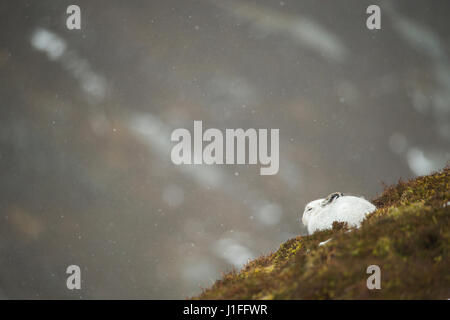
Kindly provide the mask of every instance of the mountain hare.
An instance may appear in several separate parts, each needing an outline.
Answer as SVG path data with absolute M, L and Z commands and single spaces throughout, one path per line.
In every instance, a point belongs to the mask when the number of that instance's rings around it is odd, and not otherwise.
M 349 226 L 359 227 L 366 215 L 376 210 L 375 206 L 363 198 L 352 196 L 346 196 L 339 192 L 331 193 L 326 199 L 320 199 L 309 202 L 306 206 L 302 218 L 303 224 L 307 227 L 309 234 L 313 233 L 320 230 L 330 229 L 334 221 L 343 222 L 347 222 Z

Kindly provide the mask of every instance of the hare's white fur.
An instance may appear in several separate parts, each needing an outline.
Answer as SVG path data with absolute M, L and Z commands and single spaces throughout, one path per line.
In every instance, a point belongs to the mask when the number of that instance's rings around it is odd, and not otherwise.
M 330 229 L 334 221 L 343 222 L 347 222 L 349 226 L 359 227 L 366 215 L 376 210 L 375 206 L 363 198 L 352 196 L 343 196 L 343 195 L 335 198 L 330 201 L 328 199 L 320 199 L 309 202 L 306 206 L 302 218 L 302 222 L 307 227 L 309 234 L 313 233 L 320 230 Z

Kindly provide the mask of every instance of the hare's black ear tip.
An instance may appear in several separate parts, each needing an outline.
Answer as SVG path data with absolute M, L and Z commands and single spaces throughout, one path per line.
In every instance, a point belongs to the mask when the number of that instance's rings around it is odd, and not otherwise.
M 345 195 L 341 192 L 334 192 L 327 196 L 323 202 L 322 201 L 322 206 L 324 206 L 331 203 L 332 202 L 336 199 Z
M 333 192 L 335 193 L 331 193 L 327 198 L 331 199 L 332 200 L 343 196 L 345 195 L 341 192 Z

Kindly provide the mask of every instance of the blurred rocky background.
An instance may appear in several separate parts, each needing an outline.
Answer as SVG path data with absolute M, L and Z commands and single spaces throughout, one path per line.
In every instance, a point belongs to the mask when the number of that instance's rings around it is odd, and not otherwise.
M 66 9 L 73 1 L 24 1 L 2 0 L 0 6 L 0 298 L 86 298 L 184 298 L 200 292 L 200 286 L 207 287 L 223 272 L 240 268 L 250 258 L 269 253 L 287 239 L 307 231 L 298 221 L 306 202 L 338 190 L 372 198 L 388 184 L 443 168 L 450 158 L 450 1 L 385 1 L 245 0 L 149 1 L 76 1 L 81 8 L 82 29 L 66 30 Z M 280 128 L 280 172 L 274 176 L 260 176 L 258 165 L 176 167 L 170 159 L 172 129 L 183 127 L 192 130 L 193 120 L 203 120 L 203 128 Z M 82 267 L 82 291 L 66 289 L 66 267 L 72 263 Z M 381 5 L 382 30 L 371 31 L 366 28 L 366 8 L 371 4 Z

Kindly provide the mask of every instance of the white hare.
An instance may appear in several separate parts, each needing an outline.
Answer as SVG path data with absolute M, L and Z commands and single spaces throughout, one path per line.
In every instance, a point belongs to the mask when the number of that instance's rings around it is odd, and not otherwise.
M 309 234 L 313 233 L 320 230 L 330 229 L 334 221 L 343 222 L 347 222 L 349 226 L 359 227 L 366 215 L 376 210 L 375 206 L 363 198 L 352 196 L 345 196 L 339 192 L 330 194 L 326 199 L 320 199 L 309 202 L 306 206 L 302 218 L 303 224 L 307 227 Z

